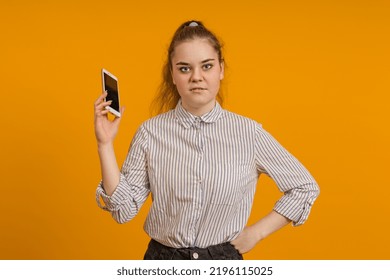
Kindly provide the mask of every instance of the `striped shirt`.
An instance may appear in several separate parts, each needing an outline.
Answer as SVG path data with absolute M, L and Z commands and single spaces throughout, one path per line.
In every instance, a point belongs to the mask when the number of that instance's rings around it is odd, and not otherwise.
M 274 206 L 275 211 L 293 221 L 293 225 L 302 225 L 308 217 L 312 205 L 320 192 L 316 182 L 306 169 L 268 133 L 255 121 L 225 110 L 217 103 L 213 110 L 199 118 L 186 111 L 179 102 L 175 109 L 146 121 L 139 128 L 133 139 L 126 159 L 121 170 L 120 181 L 113 194 L 108 197 L 101 182 L 97 189 L 97 202 L 100 207 L 111 212 L 114 219 L 121 224 L 133 219 L 151 192 L 152 203 L 143 228 L 151 238 L 167 246 L 177 248 L 194 247 L 205 247 L 231 241 L 243 230 L 250 214 L 258 179 L 261 173 L 267 174 L 274 180 L 280 191 L 284 193 Z M 105 205 L 101 205 L 100 196 Z

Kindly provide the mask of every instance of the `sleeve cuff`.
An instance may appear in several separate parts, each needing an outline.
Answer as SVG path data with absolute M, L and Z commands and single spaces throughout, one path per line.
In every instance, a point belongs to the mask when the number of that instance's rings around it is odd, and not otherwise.
M 280 200 L 276 202 L 273 210 L 277 212 L 283 216 L 291 220 L 293 226 L 298 226 L 304 224 L 308 217 L 312 206 L 319 194 L 319 190 L 316 185 L 312 185 L 303 189 L 293 189 L 285 193 Z
M 126 196 L 124 180 L 125 180 L 124 174 L 120 173 L 120 179 L 119 183 L 114 192 L 111 196 L 107 195 L 104 189 L 102 180 L 99 184 L 96 191 L 96 200 L 99 207 L 104 210 L 112 212 L 112 211 L 116 211 L 123 205 L 125 200 L 128 199 Z M 100 198 L 102 198 L 104 205 L 101 204 L 101 202 Z

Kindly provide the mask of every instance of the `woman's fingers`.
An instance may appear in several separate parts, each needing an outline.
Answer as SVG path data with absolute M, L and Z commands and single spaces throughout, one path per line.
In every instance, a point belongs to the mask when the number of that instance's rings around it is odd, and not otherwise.
M 103 115 L 101 116 L 106 115 L 109 113 L 109 110 L 106 109 L 101 111 L 100 110 L 100 115 Z
M 106 116 L 106 118 L 109 111 L 105 108 L 108 106 L 112 103 L 112 100 L 106 101 L 104 101 L 105 97 L 107 96 L 107 92 L 105 91 L 104 91 L 95 102 L 94 104 L 95 118 L 98 118 L 102 116 Z
M 104 101 L 104 99 L 107 95 L 107 91 L 104 91 L 98 98 L 95 102 L 95 104 L 94 102 L 95 107 Z
M 98 110 L 100 110 L 106 107 L 107 106 L 109 106 L 112 102 L 112 100 L 107 101 L 103 102 L 102 102 L 94 107 Z
M 94 104 L 95 112 L 102 109 L 102 108 L 111 104 L 112 103 L 106 103 L 111 101 L 105 101 L 105 99 L 107 95 L 107 91 L 104 91 L 95 102 Z
M 100 103 L 99 105 L 95 106 L 95 114 L 101 114 L 103 110 L 104 111 L 109 111 L 105 108 L 108 106 L 112 103 L 111 99 L 110 101 Z

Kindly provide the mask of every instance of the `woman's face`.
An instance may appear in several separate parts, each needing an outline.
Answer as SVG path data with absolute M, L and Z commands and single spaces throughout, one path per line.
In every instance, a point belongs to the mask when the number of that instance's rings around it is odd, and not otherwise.
M 193 39 L 193 40 L 182 42 L 176 46 L 172 58 L 172 73 L 173 81 L 181 97 L 183 107 L 192 114 L 199 116 L 211 111 L 215 105 L 216 99 L 220 86 L 220 82 L 224 76 L 224 72 L 223 63 L 219 62 L 217 53 L 207 39 Z

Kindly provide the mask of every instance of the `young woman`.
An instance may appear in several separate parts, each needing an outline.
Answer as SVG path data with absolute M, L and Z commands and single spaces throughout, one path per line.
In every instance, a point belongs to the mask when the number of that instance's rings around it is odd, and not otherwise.
M 108 111 L 104 109 L 110 102 L 104 102 L 105 92 L 95 101 L 95 129 L 102 174 L 102 180 L 97 190 L 97 199 L 99 206 L 110 212 L 117 222 L 124 223 L 132 219 L 138 212 L 150 193 L 153 201 L 144 226 L 145 231 L 152 238 L 143 259 L 242 259 L 242 254 L 248 252 L 260 241 L 291 222 L 296 226 L 305 223 L 311 208 L 320 191 L 314 179 L 304 167 L 255 121 L 222 109 L 221 104 L 220 83 L 224 76 L 224 62 L 220 42 L 200 21 L 189 21 L 181 25 L 175 33 L 169 48 L 167 61 L 163 69 L 163 80 L 156 100 L 162 113 L 142 124 L 135 135 L 122 169 L 118 168 L 112 143 L 118 131 L 120 118 L 110 121 L 107 117 Z M 284 194 L 277 202 L 270 213 L 253 225 L 246 226 L 251 209 L 257 181 L 261 173 L 269 175 Z M 106 205 L 100 205 L 100 196 Z

